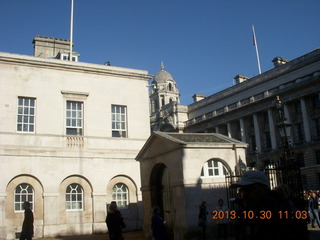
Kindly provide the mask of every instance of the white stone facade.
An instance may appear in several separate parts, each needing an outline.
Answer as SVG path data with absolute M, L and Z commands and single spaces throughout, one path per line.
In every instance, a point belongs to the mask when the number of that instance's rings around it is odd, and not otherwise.
M 277 127 L 279 120 L 279 115 L 274 103 L 278 95 L 284 105 L 284 114 L 291 126 L 290 146 L 301 167 L 303 186 L 306 190 L 315 190 L 320 189 L 320 64 L 320 50 L 318 49 L 290 61 L 279 57 L 273 58 L 274 68 L 251 78 L 241 75 L 235 77 L 236 84 L 219 92 L 206 97 L 200 94 L 194 94 L 195 102 L 186 106 L 175 104 L 168 104 L 162 107 L 162 111 L 166 111 L 166 119 L 173 119 L 177 121 L 171 121 L 173 131 L 188 133 L 220 133 L 249 144 L 247 151 L 247 161 L 249 166 L 261 169 L 266 162 L 281 158 L 283 151 L 283 145 Z M 163 122 L 161 115 L 154 113 L 150 123 L 160 129 Z
M 19 211 L 15 191 L 20 184 L 31 186 L 33 191 L 33 202 L 35 238 L 62 235 L 90 234 L 108 231 L 105 222 L 107 204 L 113 200 L 113 188 L 118 183 L 126 185 L 128 199 L 127 206 L 121 210 L 129 230 L 141 229 L 142 223 L 140 168 L 135 158 L 141 148 L 150 134 L 148 94 L 148 81 L 151 77 L 147 71 L 110 66 L 66 61 L 5 53 L 0 53 L 0 152 L 1 174 L 0 191 L 0 239 L 15 239 L 15 232 L 20 232 L 23 219 L 23 211 Z M 83 189 L 81 203 L 71 210 L 66 207 L 66 190 L 70 184 L 75 184 Z M 112 130 L 113 120 L 121 115 L 112 114 L 114 105 L 126 111 L 121 117 L 121 134 Z M 19 99 L 32 99 L 35 111 L 30 114 L 30 108 L 25 107 L 20 118 L 18 109 L 21 105 Z M 75 121 L 75 125 L 68 125 L 68 103 L 77 103 L 80 113 L 71 110 L 71 121 Z M 70 130 L 77 134 L 69 134 L 70 126 L 75 127 Z

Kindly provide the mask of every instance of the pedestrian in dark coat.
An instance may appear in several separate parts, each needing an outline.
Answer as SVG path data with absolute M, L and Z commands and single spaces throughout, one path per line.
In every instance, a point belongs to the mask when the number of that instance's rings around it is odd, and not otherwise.
M 202 236 L 204 240 L 206 239 L 206 235 L 207 221 L 207 217 L 208 211 L 207 213 L 206 203 L 207 205 L 206 201 L 202 201 L 201 205 L 199 207 L 198 224 L 202 229 Z
M 108 232 L 110 240 L 121 240 L 123 239 L 122 232 L 122 228 L 125 228 L 126 226 L 124 222 L 124 220 L 121 213 L 117 208 L 117 205 L 115 201 L 112 201 L 110 205 L 109 206 L 107 215 L 106 219 L 106 223 L 108 228 Z
M 160 208 L 156 206 L 153 209 L 153 213 L 151 221 L 151 226 L 153 234 L 154 239 L 157 240 L 166 240 L 167 238 L 167 234 L 165 225 L 165 221 L 160 217 Z
M 20 235 L 20 240 L 32 240 L 33 235 L 34 231 L 33 225 L 34 221 L 34 218 L 32 210 L 30 208 L 30 203 L 28 202 L 24 202 L 23 206 L 25 210 L 24 215 L 24 219 L 22 227 L 22 231 Z

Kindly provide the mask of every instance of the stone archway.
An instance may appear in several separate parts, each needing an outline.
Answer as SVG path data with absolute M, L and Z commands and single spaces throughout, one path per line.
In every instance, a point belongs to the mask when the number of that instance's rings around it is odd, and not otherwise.
M 166 222 L 166 225 L 170 239 L 173 239 L 174 219 L 173 200 L 172 195 L 172 191 L 169 174 L 168 168 L 163 164 L 156 164 L 153 169 L 150 178 L 151 200 L 151 206 L 158 206 L 161 210 L 161 217 L 163 217 Z

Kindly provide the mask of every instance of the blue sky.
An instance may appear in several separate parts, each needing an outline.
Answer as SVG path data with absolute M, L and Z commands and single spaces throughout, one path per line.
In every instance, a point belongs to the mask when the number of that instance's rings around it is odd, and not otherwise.
M 258 43 L 262 72 L 269 70 L 273 67 L 272 59 L 277 56 L 291 60 L 310 52 L 320 47 L 320 0 L 315 0 L 74 0 L 74 29 L 73 34 L 74 50 L 81 55 L 79 61 L 100 64 L 110 60 L 111 65 L 146 70 L 153 76 L 160 70 L 160 62 L 164 61 L 165 69 L 171 73 L 180 91 L 182 104 L 190 104 L 194 93 L 200 93 L 208 96 L 234 84 L 233 78 L 237 73 L 252 77 L 258 74 L 258 70 L 255 49 L 253 45 L 252 24 L 254 24 Z M 66 39 L 70 39 L 70 12 L 71 0 L 0 0 L 0 51 L 20 54 L 33 55 L 32 39 L 37 35 Z

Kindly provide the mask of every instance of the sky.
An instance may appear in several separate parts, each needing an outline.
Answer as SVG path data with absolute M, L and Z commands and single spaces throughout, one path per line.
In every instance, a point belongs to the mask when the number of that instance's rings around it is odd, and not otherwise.
M 74 50 L 80 54 L 79 62 L 102 64 L 108 61 L 114 66 L 146 70 L 153 76 L 160 70 L 161 61 L 166 69 L 173 77 L 181 94 L 180 98 L 181 104 L 186 105 L 193 102 L 192 96 L 196 93 L 208 96 L 234 85 L 234 78 L 238 73 L 250 77 L 259 75 L 256 53 L 253 43 L 252 25 L 254 25 L 259 52 L 262 73 L 273 68 L 272 59 L 277 56 L 284 58 L 290 61 L 308 53 L 320 47 L 320 0 L 315 0 L 74 0 L 73 34 Z M 71 0 L 0 0 L 0 52 L 5 52 L 29 55 L 33 55 L 33 46 L 32 41 L 36 35 L 65 39 L 70 39 L 70 18 Z

